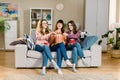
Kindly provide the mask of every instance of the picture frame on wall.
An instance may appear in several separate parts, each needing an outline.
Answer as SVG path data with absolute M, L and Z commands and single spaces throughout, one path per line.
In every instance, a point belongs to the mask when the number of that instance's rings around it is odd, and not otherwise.
M 9 3 L 0 3 L 0 17 L 14 18 L 17 18 L 18 16 L 18 5 L 17 4 Z

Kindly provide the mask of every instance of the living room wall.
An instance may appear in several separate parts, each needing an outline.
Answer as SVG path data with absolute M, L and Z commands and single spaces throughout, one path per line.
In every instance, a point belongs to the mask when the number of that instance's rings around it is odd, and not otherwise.
M 84 8 L 85 10 L 84 3 L 85 5 L 85 0 L 0 0 L 1 3 L 13 3 L 18 4 L 18 30 L 17 34 L 18 32 L 18 37 L 22 37 L 24 33 L 29 34 L 30 32 L 29 33 L 30 29 L 30 8 L 52 8 L 53 10 L 53 28 L 55 24 L 58 19 L 62 19 L 65 21 L 63 22 L 68 22 L 69 20 L 73 20 L 77 23 L 80 24 L 82 31 L 84 28 L 84 14 L 85 14 L 84 10 L 85 12 Z M 64 5 L 64 9 L 61 11 L 59 11 L 55 8 L 57 3 L 63 3 Z M 4 40 L 4 34 L 0 34 L 1 39 L 0 40 L 1 41 L 0 44 L 0 48 L 4 48 L 5 41 Z
M 83 30 L 84 24 L 84 2 L 86 1 L 82 0 L 1 0 L 1 2 L 6 3 L 17 3 L 18 5 L 19 12 L 18 17 L 18 34 L 19 36 L 23 36 L 24 32 L 25 33 L 29 34 L 29 30 L 30 22 L 29 15 L 30 17 L 29 13 L 30 8 L 53 8 L 53 28 L 55 23 L 58 19 L 62 19 L 66 22 L 70 20 L 74 20 L 75 22 L 80 24 Z M 62 11 L 58 11 L 55 7 L 57 3 L 63 3 L 64 5 L 64 9 Z

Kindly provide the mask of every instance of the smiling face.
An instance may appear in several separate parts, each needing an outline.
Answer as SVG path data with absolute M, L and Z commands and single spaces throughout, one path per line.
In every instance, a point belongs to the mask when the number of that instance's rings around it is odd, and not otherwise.
M 58 23 L 57 26 L 58 29 L 60 29 L 64 26 L 63 25 L 62 23 Z
M 48 25 L 48 23 L 46 19 L 42 19 L 40 22 L 38 28 L 39 26 L 40 34 L 41 32 L 44 36 L 44 34 L 48 34 L 50 31 Z
M 54 31 L 58 30 L 62 32 L 63 34 L 65 30 L 64 29 L 64 21 L 60 19 L 60 20 L 57 21 L 55 27 Z
M 73 30 L 73 26 L 70 22 L 68 25 L 69 30 L 72 31 Z
M 78 33 L 77 32 L 77 27 L 74 21 L 72 20 L 71 20 L 67 23 L 68 31 L 75 33 L 74 34 Z
M 46 29 L 48 26 L 48 25 L 47 21 L 42 21 L 42 28 Z

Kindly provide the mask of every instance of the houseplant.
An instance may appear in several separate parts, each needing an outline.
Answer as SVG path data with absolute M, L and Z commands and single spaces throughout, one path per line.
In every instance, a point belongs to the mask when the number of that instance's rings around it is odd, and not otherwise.
M 10 25 L 6 23 L 6 26 L 5 23 L 6 19 L 4 18 L 0 18 L 0 32 L 3 32 L 10 29 Z
M 5 33 L 4 32 L 8 29 L 10 28 L 6 28 L 5 21 L 7 19 L 0 17 L 0 42 L 1 40 L 0 44 L 0 48 L 4 48 L 4 45 L 3 47 L 5 40 L 4 42 L 4 37 Z M 8 25 L 8 27 L 9 27 L 9 26 Z
M 109 45 L 110 49 L 111 57 L 118 58 L 120 58 L 120 27 L 118 25 L 113 29 L 108 31 L 100 37 L 102 37 L 102 39 L 104 38 L 108 38 L 106 39 L 107 41 L 107 45 Z M 102 42 L 103 41 L 101 40 L 98 42 L 99 46 Z

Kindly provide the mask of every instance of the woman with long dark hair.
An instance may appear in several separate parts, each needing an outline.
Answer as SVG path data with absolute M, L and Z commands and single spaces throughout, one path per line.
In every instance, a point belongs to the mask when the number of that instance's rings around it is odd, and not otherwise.
M 66 36 L 64 28 L 64 24 L 63 20 L 59 20 L 56 22 L 55 29 L 54 30 L 55 34 L 51 35 L 51 39 L 50 43 L 51 51 L 56 51 L 57 55 L 57 63 L 60 68 L 61 68 L 62 63 L 62 59 L 63 57 L 67 65 L 72 66 L 72 65 L 68 58 L 66 51 L 65 44 L 66 40 Z
M 67 33 L 67 40 L 66 49 L 68 50 L 72 50 L 72 60 L 73 68 L 72 66 L 73 72 L 77 72 L 76 67 L 75 69 L 75 65 L 77 61 L 78 55 L 80 57 L 83 63 L 83 64 L 87 65 L 85 61 L 85 59 L 83 51 L 81 48 L 80 41 L 79 36 L 80 38 L 80 31 L 77 31 L 77 28 L 75 22 L 72 20 L 68 22 L 67 25 L 68 29 L 66 30 L 69 30 L 65 33 Z

